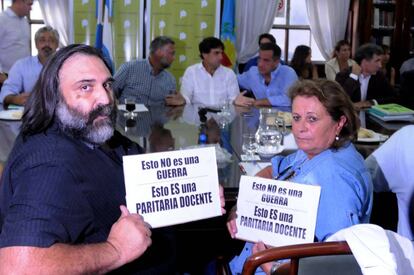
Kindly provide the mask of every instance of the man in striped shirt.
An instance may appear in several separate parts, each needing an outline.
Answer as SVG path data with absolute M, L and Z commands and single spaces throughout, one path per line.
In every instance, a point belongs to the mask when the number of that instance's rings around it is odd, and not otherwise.
M 171 65 L 175 58 L 175 43 L 171 38 L 164 36 L 158 36 L 150 43 L 150 54 L 148 59 L 130 61 L 123 64 L 115 74 L 114 90 L 120 103 L 124 102 L 126 98 L 133 98 L 135 102 L 147 105 L 158 105 L 166 103 L 169 105 L 181 105 L 185 103 L 181 96 L 176 93 L 176 83 L 175 79 L 171 73 L 165 70 Z M 165 99 L 168 94 L 168 100 Z

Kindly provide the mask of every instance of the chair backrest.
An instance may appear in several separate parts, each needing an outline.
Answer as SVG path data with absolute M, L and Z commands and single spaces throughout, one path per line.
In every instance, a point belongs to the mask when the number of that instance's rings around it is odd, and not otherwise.
M 254 273 L 258 266 L 264 263 L 284 259 L 291 259 L 289 273 L 290 275 L 305 274 L 323 274 L 324 272 L 327 274 L 362 274 L 362 273 L 348 245 L 344 240 L 340 242 L 328 242 L 294 245 L 293 245 L 268 249 L 252 255 L 247 259 L 243 267 L 243 275 L 250 275 Z M 343 255 L 338 257 L 333 255 Z M 335 272 L 335 270 L 340 270 L 340 272 Z M 314 257 L 316 256 L 324 256 L 322 257 Z

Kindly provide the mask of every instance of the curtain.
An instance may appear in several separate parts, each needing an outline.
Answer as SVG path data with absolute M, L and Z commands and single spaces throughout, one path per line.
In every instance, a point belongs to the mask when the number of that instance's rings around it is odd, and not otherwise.
M 311 31 L 320 50 L 323 56 L 326 60 L 330 59 L 336 43 L 340 40 L 344 39 L 345 35 L 348 14 L 349 10 L 350 0 L 306 0 L 307 13 L 308 15 Z
M 50 26 L 57 30 L 59 34 L 60 38 L 60 46 L 67 46 L 69 43 L 69 23 L 70 25 L 69 0 L 39 0 L 39 2 L 43 17 L 46 25 Z
M 258 52 L 258 37 L 260 34 L 269 32 L 272 26 L 277 9 L 276 10 L 279 0 L 258 0 L 254 1 L 250 0 L 238 0 L 236 3 L 236 37 L 237 61 L 240 63 L 245 63 Z

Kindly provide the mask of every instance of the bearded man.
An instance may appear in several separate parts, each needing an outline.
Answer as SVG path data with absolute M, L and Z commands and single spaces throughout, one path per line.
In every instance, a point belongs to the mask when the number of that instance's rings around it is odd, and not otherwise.
M 154 105 L 166 104 L 171 105 L 183 105 L 182 98 L 176 91 L 176 81 L 172 74 L 166 70 L 171 65 L 175 58 L 175 43 L 171 38 L 164 36 L 158 36 L 150 43 L 150 51 L 148 59 L 138 60 L 131 61 L 123 64 L 115 74 L 114 91 L 121 104 L 127 98 L 133 98 L 136 103 L 144 104 L 149 106 Z
M 157 269 L 153 269 L 155 264 L 150 255 L 155 255 L 157 259 L 163 258 L 162 252 L 151 252 L 156 242 L 149 248 L 152 242 L 150 229 L 139 214 L 130 214 L 125 206 L 125 189 L 123 181 L 122 159 L 119 153 L 122 149 L 107 150 L 101 145 L 113 135 L 116 112 L 112 90 L 112 79 L 109 68 L 101 54 L 94 48 L 84 45 L 70 45 L 57 52 L 46 64 L 33 91 L 26 104 L 22 124 L 21 132 L 10 155 L 0 183 L 0 274 L 99 274 L 115 270 L 123 274 L 132 274 L 144 270 L 150 274 L 162 273 Z M 166 253 L 172 251 L 166 248 Z

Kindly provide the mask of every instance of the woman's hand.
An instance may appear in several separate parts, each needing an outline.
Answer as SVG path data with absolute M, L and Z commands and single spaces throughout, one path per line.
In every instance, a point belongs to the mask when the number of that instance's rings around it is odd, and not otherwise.
M 272 170 L 272 166 L 269 166 L 265 168 L 258 172 L 255 176 L 265 178 L 272 179 L 273 177 Z
M 230 211 L 229 215 L 228 216 L 227 227 L 230 234 L 231 238 L 235 238 L 235 234 L 237 233 L 237 227 L 236 223 L 237 213 L 237 206 L 235 205 Z
M 265 250 L 269 248 L 264 244 L 264 243 L 260 241 L 260 242 L 255 243 L 252 248 L 252 253 L 254 254 Z M 271 269 L 273 264 L 272 262 L 267 262 L 269 263 L 265 263 L 260 266 L 262 269 L 266 274 L 270 274 Z
M 219 185 L 219 192 L 221 208 L 221 212 L 224 216 L 225 212 L 226 214 L 225 203 L 224 188 L 223 187 L 220 183 Z

